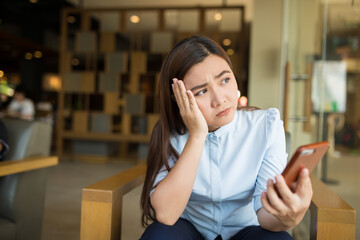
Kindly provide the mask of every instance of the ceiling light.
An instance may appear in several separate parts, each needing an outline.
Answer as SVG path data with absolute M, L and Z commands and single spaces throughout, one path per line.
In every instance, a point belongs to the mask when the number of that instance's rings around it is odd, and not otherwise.
M 226 46 L 230 46 L 231 44 L 231 40 L 229 39 L 224 39 L 223 41 L 223 45 Z
M 32 53 L 28 52 L 25 54 L 25 59 L 30 60 L 34 57 L 33 56 Z
M 38 0 L 29 0 L 29 2 L 34 4 L 38 2 Z
M 140 17 L 136 15 L 132 15 L 130 18 L 130 22 L 135 23 L 135 24 L 140 22 Z
M 217 21 L 221 21 L 222 19 L 222 14 L 221 13 L 217 13 L 214 15 L 214 19 Z
M 229 56 L 233 55 L 234 54 L 234 50 L 230 48 L 231 49 L 227 49 L 226 52 Z
M 61 81 L 59 76 L 55 75 L 51 76 L 50 76 L 48 80 L 50 82 L 48 82 L 50 87 L 53 89 L 58 90 L 60 90 L 61 86 Z
M 34 57 L 37 58 L 42 58 L 43 54 L 41 51 L 35 51 L 34 53 Z

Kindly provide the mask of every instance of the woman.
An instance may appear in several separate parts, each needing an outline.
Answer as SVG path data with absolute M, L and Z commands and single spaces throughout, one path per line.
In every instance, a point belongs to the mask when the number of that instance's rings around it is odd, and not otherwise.
M 293 191 L 288 188 L 280 174 L 286 165 L 286 159 L 284 133 L 278 110 L 274 109 L 249 111 L 237 110 L 238 97 L 236 80 L 233 73 L 230 60 L 222 48 L 216 43 L 208 38 L 195 36 L 184 40 L 177 44 L 164 61 L 161 72 L 160 83 L 160 118 L 152 133 L 148 157 L 148 166 L 141 201 L 143 213 L 143 225 L 147 225 L 149 220 L 155 222 L 148 226 L 141 239 L 292 239 L 286 231 L 297 225 L 301 220 L 310 204 L 312 193 L 308 170 L 304 169 L 300 174 L 298 182 Z

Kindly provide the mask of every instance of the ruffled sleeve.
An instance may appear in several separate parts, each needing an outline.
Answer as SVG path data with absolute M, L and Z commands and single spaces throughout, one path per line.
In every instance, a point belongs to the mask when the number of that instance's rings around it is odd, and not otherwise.
M 287 156 L 285 142 L 285 134 L 283 126 L 283 122 L 280 118 L 279 109 L 271 108 L 266 111 L 266 125 L 265 129 L 266 141 L 266 146 L 263 160 L 257 177 L 255 190 L 254 195 L 254 210 L 257 211 L 262 207 L 261 200 L 261 192 L 266 191 L 267 185 L 267 180 L 274 177 L 282 172 L 286 165 L 287 160 Z

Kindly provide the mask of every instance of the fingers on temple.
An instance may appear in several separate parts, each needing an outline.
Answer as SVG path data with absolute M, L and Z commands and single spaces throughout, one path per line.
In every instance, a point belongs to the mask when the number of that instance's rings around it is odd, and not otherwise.
M 188 90 L 186 91 L 189 98 L 190 108 L 197 107 L 197 104 L 194 96 L 191 90 Z
M 171 84 L 173 93 L 176 100 L 177 101 L 176 87 L 176 83 L 177 79 L 175 78 L 172 79 L 173 83 Z
M 173 88 L 174 94 L 177 102 L 180 109 L 183 108 L 188 108 L 189 104 L 188 95 L 187 95 L 185 87 L 183 81 L 176 79 L 174 79 Z
M 179 88 L 178 79 L 175 78 L 174 77 L 172 86 L 174 94 L 176 101 L 178 104 L 178 106 L 181 102 L 180 92 Z

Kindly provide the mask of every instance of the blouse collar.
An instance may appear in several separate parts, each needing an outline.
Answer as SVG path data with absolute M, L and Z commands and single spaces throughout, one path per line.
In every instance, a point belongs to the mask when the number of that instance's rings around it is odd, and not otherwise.
M 234 115 L 234 116 L 233 120 L 229 123 L 212 132 L 209 132 L 208 136 L 211 135 L 218 137 L 220 137 L 225 134 L 231 131 L 235 125 L 235 122 L 237 122 L 237 118 L 239 118 L 239 111 L 237 110 Z

